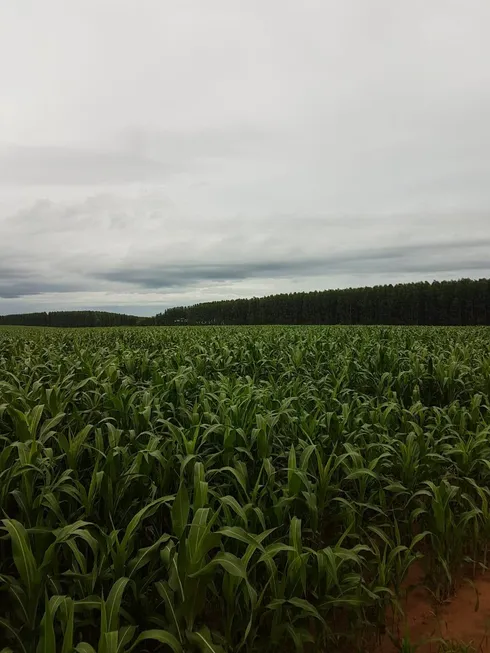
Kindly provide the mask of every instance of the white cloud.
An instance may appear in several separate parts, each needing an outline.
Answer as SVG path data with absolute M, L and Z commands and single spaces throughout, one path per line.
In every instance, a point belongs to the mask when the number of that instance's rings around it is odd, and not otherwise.
M 349 0 L 259 1 L 87 0 L 66 5 L 62 0 L 19 0 L 0 7 L 0 73 L 3 81 L 0 108 L 0 296 L 0 311 L 89 306 L 131 307 L 140 312 L 191 301 L 294 290 L 408 280 L 489 275 L 484 252 L 490 237 L 490 190 L 488 185 L 490 140 L 487 117 L 490 106 L 490 46 L 486 33 L 490 12 L 487 0 L 447 0 L 401 2 Z

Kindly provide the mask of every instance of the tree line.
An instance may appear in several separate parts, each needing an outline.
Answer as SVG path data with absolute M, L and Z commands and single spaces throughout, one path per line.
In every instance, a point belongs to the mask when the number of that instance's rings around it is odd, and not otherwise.
M 170 308 L 152 317 L 143 317 L 100 311 L 65 311 L 32 313 L 0 316 L 0 324 L 13 325 L 67 327 L 174 325 L 307 324 L 370 324 L 445 325 L 490 325 L 490 279 L 471 280 L 463 279 L 457 281 L 425 282 L 272 295 L 260 298 L 227 300 Z
M 490 325 L 490 279 L 471 280 L 463 279 L 455 281 L 407 283 L 392 285 L 272 295 L 260 298 L 228 300 L 197 304 L 192 306 L 171 308 L 155 316 L 155 324 L 358 324 L 457 325 Z
M 147 319 L 136 316 L 102 311 L 69 311 L 41 312 L 0 316 L 0 324 L 7 325 L 41 326 L 62 327 L 83 327 L 106 326 L 135 326 L 145 324 Z

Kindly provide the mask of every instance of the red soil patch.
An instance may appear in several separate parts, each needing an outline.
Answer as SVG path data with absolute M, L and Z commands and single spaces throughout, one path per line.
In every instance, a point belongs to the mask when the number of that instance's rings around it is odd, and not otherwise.
M 399 625 L 400 635 L 409 634 L 411 644 L 421 643 L 416 653 L 438 653 L 440 643 L 427 640 L 436 639 L 452 640 L 467 644 L 471 644 L 478 653 L 490 653 L 490 571 L 478 577 L 473 581 L 473 587 L 468 583 L 463 583 L 451 600 L 442 605 L 436 605 L 428 590 L 423 587 L 423 573 L 416 564 L 410 571 L 406 586 L 415 586 L 409 593 L 403 606 L 405 614 Z M 396 653 L 400 649 L 386 636 L 378 649 L 378 653 Z

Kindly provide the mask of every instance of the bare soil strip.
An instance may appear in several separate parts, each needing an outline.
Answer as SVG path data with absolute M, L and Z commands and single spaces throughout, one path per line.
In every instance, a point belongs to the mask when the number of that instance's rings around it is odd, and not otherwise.
M 452 599 L 442 605 L 436 605 L 430 593 L 423 585 L 423 575 L 420 567 L 414 566 L 409 575 L 408 585 L 416 586 L 408 594 L 404 607 L 405 619 L 400 624 L 400 634 L 409 634 L 411 643 L 418 644 L 417 653 L 438 653 L 441 639 L 472 645 L 477 653 L 490 653 L 490 571 L 476 578 L 472 583 L 463 582 Z M 379 653 L 396 653 L 400 650 L 386 634 L 378 649 Z

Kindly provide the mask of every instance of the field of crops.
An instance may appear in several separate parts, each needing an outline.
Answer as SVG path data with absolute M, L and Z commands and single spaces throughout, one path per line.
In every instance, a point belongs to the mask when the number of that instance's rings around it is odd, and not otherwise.
M 386 628 L 397 630 L 391 616 L 402 598 L 407 570 L 417 560 L 437 601 L 449 596 L 462 575 L 476 574 L 486 564 L 490 534 L 490 328 L 274 327 L 69 329 L 65 330 L 3 328 L 0 337 L 0 650 L 27 653 L 123 653 L 131 651 L 201 651 L 205 653 L 306 650 L 367 651 Z

